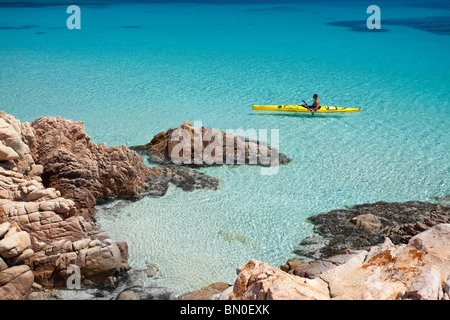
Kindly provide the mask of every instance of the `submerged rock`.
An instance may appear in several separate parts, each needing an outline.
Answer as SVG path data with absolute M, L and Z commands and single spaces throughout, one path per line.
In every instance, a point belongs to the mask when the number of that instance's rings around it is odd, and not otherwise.
M 241 242 L 243 244 L 249 245 L 253 243 L 252 239 L 246 236 L 242 235 L 241 234 L 225 230 L 219 230 L 218 235 L 224 238 L 225 240 L 230 242 L 234 240 Z
M 383 242 L 387 236 L 394 244 L 406 243 L 414 236 L 438 224 L 450 222 L 450 207 L 427 202 L 411 201 L 402 203 L 394 202 L 395 203 L 380 202 L 369 204 L 356 205 L 349 209 L 334 210 L 316 215 L 307 219 L 314 224 L 314 232 L 319 235 L 325 240 L 324 244 L 318 247 L 306 246 L 298 246 L 295 250 L 296 254 L 314 259 L 326 258 L 348 250 L 369 247 Z

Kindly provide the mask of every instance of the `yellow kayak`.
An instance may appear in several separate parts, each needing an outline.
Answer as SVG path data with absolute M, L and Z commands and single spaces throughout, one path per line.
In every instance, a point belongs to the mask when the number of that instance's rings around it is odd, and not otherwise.
M 360 112 L 362 108 L 349 108 L 333 106 L 321 106 L 319 110 L 313 111 L 302 105 L 252 105 L 252 109 L 255 110 L 277 111 L 282 112 L 290 112 L 313 113 L 326 113 L 347 112 Z

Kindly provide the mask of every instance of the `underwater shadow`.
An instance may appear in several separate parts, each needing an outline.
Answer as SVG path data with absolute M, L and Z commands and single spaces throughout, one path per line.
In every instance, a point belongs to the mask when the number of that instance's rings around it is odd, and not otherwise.
M 251 8 L 245 9 L 245 11 L 263 14 L 273 14 L 277 12 L 300 12 L 305 11 L 297 7 L 283 6 L 270 6 L 272 7 L 262 8 Z
M 369 30 L 366 25 L 366 20 L 349 20 L 329 22 L 328 21 L 327 25 L 340 27 L 345 27 L 354 32 L 386 32 L 390 30 L 385 28 L 384 29 L 383 25 L 394 26 L 404 26 L 413 28 L 424 31 L 429 32 L 440 35 L 450 35 L 450 17 L 444 16 L 433 16 L 435 17 L 412 18 L 390 19 L 383 19 L 381 22 L 381 29 L 377 29 Z
M 350 115 L 346 114 L 331 113 L 317 113 L 313 115 L 309 113 L 249 113 L 250 116 L 258 116 L 275 117 L 286 118 L 290 117 L 301 118 L 321 119 L 332 118 L 342 118 Z
M 0 26 L 0 30 L 23 30 L 39 28 L 41 27 L 37 25 L 24 25 L 22 26 L 17 27 L 11 26 Z
M 366 20 L 362 21 L 358 20 L 346 20 L 342 21 L 328 22 L 327 25 L 341 27 L 345 27 L 349 29 L 350 31 L 355 32 L 372 32 L 379 33 L 388 32 L 389 30 L 385 28 L 377 29 L 371 29 L 373 30 L 368 29 L 366 24 Z M 384 20 L 383 19 L 382 22 L 382 26 L 384 22 Z
M 450 17 L 442 16 L 434 16 L 436 17 L 415 18 L 393 19 L 388 19 L 382 20 L 382 24 L 391 25 L 412 27 L 413 28 L 441 35 L 450 35 Z
M 131 25 L 127 26 L 120 26 L 120 28 L 129 29 L 135 29 L 142 28 L 142 26 L 138 26 Z

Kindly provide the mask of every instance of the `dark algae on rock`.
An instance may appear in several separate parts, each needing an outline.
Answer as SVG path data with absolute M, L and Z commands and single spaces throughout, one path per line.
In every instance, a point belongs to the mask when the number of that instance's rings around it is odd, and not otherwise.
M 382 243 L 387 237 L 395 244 L 406 243 L 414 236 L 440 223 L 450 223 L 450 207 L 434 203 L 417 201 L 407 202 L 379 202 L 367 204 L 356 205 L 348 209 L 340 209 L 318 214 L 307 219 L 314 224 L 314 232 L 322 238 L 322 243 L 314 243 L 304 242 L 294 249 L 294 253 L 304 257 L 315 259 L 327 258 L 349 250 L 365 248 Z

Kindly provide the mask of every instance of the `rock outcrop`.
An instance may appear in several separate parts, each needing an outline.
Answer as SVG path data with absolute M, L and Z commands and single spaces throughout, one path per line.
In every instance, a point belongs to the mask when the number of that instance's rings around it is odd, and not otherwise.
M 199 167 L 228 164 L 249 164 L 266 166 L 270 166 L 289 163 L 291 160 L 277 150 L 260 141 L 210 128 L 195 128 L 188 120 L 176 128 L 169 128 L 167 131 L 158 133 L 148 144 L 140 146 L 133 147 L 133 149 L 148 155 L 152 161 L 166 165 L 179 165 L 193 167 Z
M 268 264 L 252 259 L 245 265 L 238 270 L 239 274 L 234 284 L 233 289 L 230 295 L 230 300 L 327 300 L 330 298 L 327 285 L 322 279 L 311 279 L 303 278 L 286 273 L 279 269 Z
M 0 225 L 0 300 L 21 300 L 28 297 L 34 281 L 34 276 L 29 266 L 23 262 L 35 253 L 31 248 L 31 240 L 28 233 L 20 230 L 16 224 L 13 226 L 10 222 L 5 222 Z
M 34 170 L 38 170 L 38 168 L 34 167 L 34 161 L 30 152 L 34 151 L 35 139 L 34 133 L 29 123 L 22 123 L 11 115 L 8 114 L 3 111 L 0 111 L 0 161 L 14 161 L 16 169 L 22 172 Z
M 31 124 L 36 136 L 36 147 L 33 155 L 36 163 L 43 166 L 42 178 L 45 186 L 59 190 L 62 196 L 73 200 L 75 204 L 75 214 L 80 215 L 87 219 L 93 218 L 95 213 L 94 207 L 99 200 L 122 197 L 123 198 L 136 199 L 140 196 L 149 195 L 162 195 L 166 192 L 170 181 L 184 190 L 193 190 L 197 188 L 209 188 L 214 189 L 218 187 L 219 181 L 216 179 L 192 170 L 180 171 L 146 166 L 143 162 L 143 158 L 125 146 L 106 147 L 106 143 L 94 144 L 86 133 L 82 122 L 50 117 L 44 117 L 36 120 Z
M 112 284 L 120 272 L 129 269 L 127 243 L 113 241 L 94 224 L 95 204 L 119 197 L 134 200 L 146 195 L 159 196 L 164 194 L 171 183 L 187 191 L 199 188 L 217 188 L 219 180 L 189 169 L 182 170 L 145 166 L 142 156 L 124 146 L 108 147 L 103 143 L 95 145 L 85 131 L 82 122 L 49 117 L 39 118 L 31 124 L 21 122 L 1 110 L 0 118 L 0 299 L 26 299 L 32 290 L 43 290 L 47 288 L 65 288 L 72 275 L 77 276 L 79 284 Z M 169 297 L 172 293 L 164 288 L 147 288 L 143 286 L 132 286 L 129 290 L 138 292 L 141 299 Z M 55 295 L 51 292 L 34 294 L 34 298 Z
M 122 259 L 127 253 L 123 251 L 126 246 L 115 243 L 93 223 L 85 220 L 82 216 L 76 216 L 75 202 L 62 196 L 59 190 L 45 187 L 39 174 L 43 172 L 42 168 L 34 163 L 31 153 L 35 149 L 33 131 L 27 124 L 21 124 L 10 115 L 2 114 L 10 124 L 9 130 L 15 130 L 16 134 L 10 133 L 9 136 L 19 139 L 13 143 L 6 139 L 3 143 L 15 150 L 20 158 L 4 159 L 0 164 L 0 219 L 2 234 L 10 226 L 0 242 L 0 255 L 3 260 L 2 265 L 10 266 L 3 271 L 5 275 L 0 282 L 1 299 L 23 299 L 29 294 L 33 282 L 46 287 L 63 286 L 69 277 L 68 266 L 77 266 L 80 270 L 80 281 L 110 281 L 115 272 L 128 267 L 126 261 Z
M 344 254 L 331 257 L 325 260 L 305 263 L 292 259 L 279 268 L 252 259 L 240 269 L 229 299 L 261 300 L 276 299 L 284 300 L 303 299 L 366 300 L 449 300 L 448 284 L 450 275 L 450 224 L 439 224 L 411 238 L 407 244 L 394 245 L 388 238 L 382 243 L 365 250 L 357 250 Z

